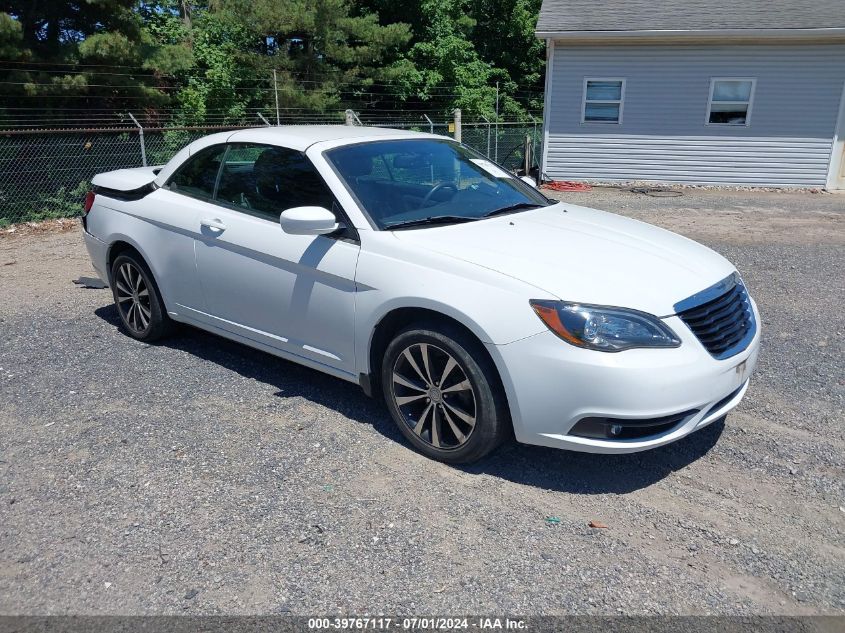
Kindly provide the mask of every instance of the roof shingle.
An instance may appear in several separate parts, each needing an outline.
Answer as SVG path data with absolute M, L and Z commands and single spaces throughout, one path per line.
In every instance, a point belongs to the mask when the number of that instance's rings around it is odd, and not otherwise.
M 607 2 L 592 0 L 543 0 L 536 32 L 591 31 L 639 31 L 668 30 L 701 31 L 731 29 L 792 29 L 845 28 L 845 0 L 618 0 Z

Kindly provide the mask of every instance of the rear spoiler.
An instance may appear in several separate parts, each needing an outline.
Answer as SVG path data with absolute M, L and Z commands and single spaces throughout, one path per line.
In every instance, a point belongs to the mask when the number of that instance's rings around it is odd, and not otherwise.
M 153 181 L 136 189 L 124 190 L 113 189 L 98 185 L 92 185 L 92 191 L 96 194 L 120 200 L 125 200 L 129 201 L 142 199 L 157 188 Z
M 93 191 L 97 194 L 123 200 L 135 200 L 143 198 L 157 188 L 154 181 L 162 166 L 128 169 L 123 169 L 97 174 L 92 180 Z

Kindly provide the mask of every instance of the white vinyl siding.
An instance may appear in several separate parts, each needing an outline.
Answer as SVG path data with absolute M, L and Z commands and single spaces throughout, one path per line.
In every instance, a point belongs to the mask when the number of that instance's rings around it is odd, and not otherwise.
M 567 180 L 676 182 L 788 186 L 825 186 L 835 126 L 845 74 L 845 44 L 727 45 L 564 45 L 558 42 L 554 45 L 545 121 L 548 138 L 544 148 L 544 170 L 549 178 Z M 625 78 L 624 125 L 583 125 L 584 79 L 597 77 Z M 750 125 L 708 124 L 713 79 L 755 79 L 749 104 Z

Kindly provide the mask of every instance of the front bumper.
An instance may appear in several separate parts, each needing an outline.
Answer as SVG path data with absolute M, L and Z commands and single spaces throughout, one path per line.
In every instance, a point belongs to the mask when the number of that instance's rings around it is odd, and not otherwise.
M 685 324 L 676 316 L 664 320 L 682 339 L 681 347 L 671 349 L 637 349 L 616 353 L 607 353 L 577 348 L 562 341 L 549 331 L 505 345 L 487 345 L 496 363 L 508 397 L 516 438 L 519 442 L 594 453 L 627 453 L 645 450 L 673 442 L 717 420 L 739 404 L 746 391 L 758 357 L 760 342 L 759 316 L 756 306 L 752 304 L 758 326 L 755 336 L 743 351 L 725 360 L 717 360 L 708 353 Z M 573 427 L 584 418 L 610 418 L 616 420 L 643 420 L 673 416 L 688 411 L 676 424 L 653 435 L 634 438 L 604 439 L 572 435 Z

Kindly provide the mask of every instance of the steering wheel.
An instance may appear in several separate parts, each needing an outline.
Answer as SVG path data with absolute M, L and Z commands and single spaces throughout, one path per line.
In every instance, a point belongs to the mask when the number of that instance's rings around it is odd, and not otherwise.
M 444 189 L 449 189 L 453 190 L 453 196 L 457 193 L 458 189 L 457 185 L 451 181 L 445 181 L 435 185 L 424 197 L 418 208 L 424 208 L 434 195 L 434 194 Z

